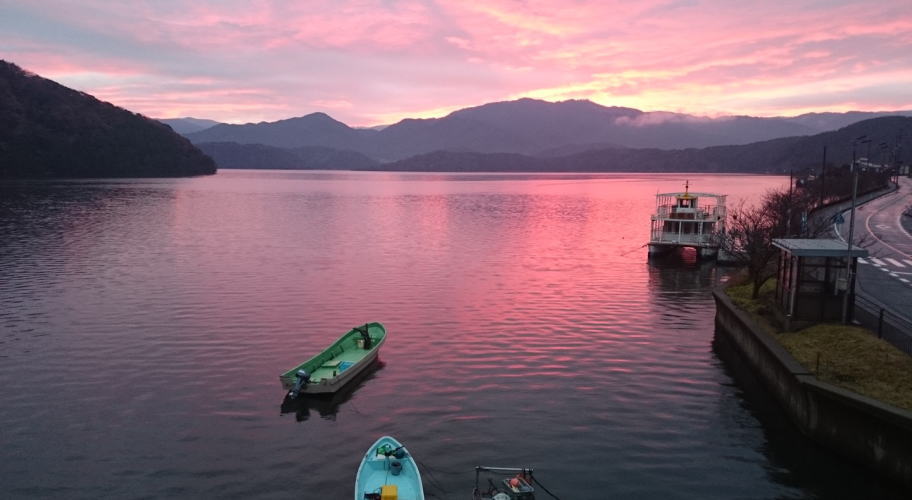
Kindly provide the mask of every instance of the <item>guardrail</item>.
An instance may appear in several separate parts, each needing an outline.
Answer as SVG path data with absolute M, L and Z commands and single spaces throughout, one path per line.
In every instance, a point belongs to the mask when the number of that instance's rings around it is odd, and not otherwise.
M 856 295 L 854 319 L 863 326 L 875 332 L 877 336 L 889 342 L 900 350 L 912 355 L 912 321 L 891 311 L 882 305 L 871 299 L 860 294 Z

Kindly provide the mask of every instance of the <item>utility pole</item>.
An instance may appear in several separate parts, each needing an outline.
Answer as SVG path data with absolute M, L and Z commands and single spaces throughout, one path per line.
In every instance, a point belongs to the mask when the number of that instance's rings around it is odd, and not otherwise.
M 790 169 L 790 174 L 789 185 L 786 220 L 785 237 L 787 238 L 791 236 L 790 232 L 791 214 L 792 197 L 793 175 L 793 170 Z
M 826 165 L 827 147 L 825 144 L 823 147 L 823 153 L 821 171 L 820 181 L 821 187 L 820 201 L 819 206 L 823 206 L 825 202 L 825 177 Z
M 853 155 L 851 168 L 853 180 L 852 185 L 852 195 L 851 210 L 849 232 L 847 243 L 846 266 L 846 288 L 844 293 L 842 321 L 844 324 L 848 324 L 850 319 L 849 310 L 849 297 L 850 293 L 854 294 L 854 278 L 852 270 L 852 261 L 851 254 L 853 242 L 855 215 L 857 196 L 858 173 L 856 164 L 856 145 L 859 143 L 867 143 L 869 150 L 871 140 L 864 136 L 860 136 L 853 141 Z

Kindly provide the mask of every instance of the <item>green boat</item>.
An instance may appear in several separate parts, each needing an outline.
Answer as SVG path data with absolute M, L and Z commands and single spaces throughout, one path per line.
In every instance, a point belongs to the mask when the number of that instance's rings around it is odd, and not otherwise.
M 291 398 L 295 398 L 302 394 L 326 394 L 336 392 L 352 380 L 378 357 L 379 350 L 386 338 L 386 330 L 382 324 L 375 322 L 353 328 L 320 353 L 279 376 L 284 389 L 288 391 Z

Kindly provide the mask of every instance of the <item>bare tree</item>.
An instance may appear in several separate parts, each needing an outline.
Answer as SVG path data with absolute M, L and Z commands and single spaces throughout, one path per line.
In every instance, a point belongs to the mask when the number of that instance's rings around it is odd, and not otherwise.
M 784 236 L 792 230 L 790 220 L 797 211 L 803 210 L 803 204 L 797 203 L 793 193 L 786 190 L 770 190 L 764 196 L 759 206 L 747 206 L 743 202 L 731 211 L 727 227 L 727 231 L 720 242 L 721 248 L 732 260 L 746 268 L 748 279 L 752 284 L 752 297 L 757 298 L 760 289 L 775 273 L 775 261 L 778 251 L 772 244 L 772 239 Z

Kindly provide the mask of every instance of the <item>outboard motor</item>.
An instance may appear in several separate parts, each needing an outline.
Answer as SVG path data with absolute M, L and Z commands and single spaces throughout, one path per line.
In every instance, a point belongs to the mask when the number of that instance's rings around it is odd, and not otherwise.
M 370 350 L 372 346 L 372 339 L 369 334 L 369 330 L 368 325 L 364 325 L 366 326 L 357 328 L 363 339 L 363 348 L 366 350 Z
M 310 374 L 306 370 L 302 369 L 297 371 L 295 375 L 296 381 L 294 386 L 289 395 L 292 399 L 296 399 L 299 395 L 301 390 L 308 382 L 310 378 Z

